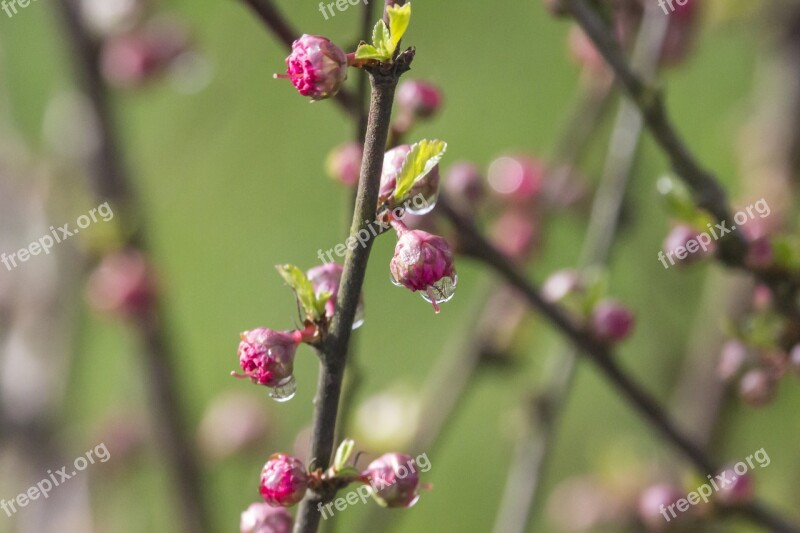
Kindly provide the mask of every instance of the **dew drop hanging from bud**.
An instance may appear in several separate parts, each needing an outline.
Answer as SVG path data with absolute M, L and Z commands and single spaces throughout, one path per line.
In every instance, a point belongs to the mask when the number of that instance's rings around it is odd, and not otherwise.
M 291 375 L 282 381 L 275 387 L 269 390 L 269 397 L 275 401 L 281 403 L 291 400 L 295 395 L 297 387 L 295 376 Z
M 452 278 L 447 276 L 440 279 L 431 286 L 429 286 L 427 291 L 419 291 L 420 294 L 425 301 L 432 303 L 436 312 L 440 312 L 437 304 L 447 302 L 453 298 L 456 289 L 458 278 L 457 274 L 454 273 Z

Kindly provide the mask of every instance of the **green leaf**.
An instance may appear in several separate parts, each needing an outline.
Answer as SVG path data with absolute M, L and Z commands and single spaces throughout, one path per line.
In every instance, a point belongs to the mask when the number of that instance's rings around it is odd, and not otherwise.
M 441 160 L 447 148 L 447 143 L 439 140 L 429 140 L 425 139 L 413 145 L 404 163 L 398 176 L 394 194 L 395 201 L 402 202 L 404 198 L 413 187 L 416 182 L 424 178 Z
M 360 60 L 368 60 L 372 59 L 379 60 L 383 60 L 385 55 L 380 52 L 373 46 L 369 44 L 365 43 L 360 43 L 355 53 L 355 59 Z
M 344 439 L 336 451 L 333 466 L 335 472 L 339 472 L 344 469 L 355 447 L 355 441 L 351 439 Z
M 713 218 L 706 212 L 698 208 L 688 189 L 683 184 L 668 176 L 664 176 L 657 181 L 657 187 L 658 191 L 661 195 L 668 213 L 674 218 L 687 223 L 696 229 L 705 230 L 708 224 L 713 222 Z
M 384 59 L 391 59 L 394 50 L 391 45 L 391 40 L 389 34 L 389 30 L 383 20 L 381 18 L 376 24 L 373 30 L 373 45 L 377 50 L 382 55 Z
M 298 300 L 309 318 L 316 320 L 321 317 L 320 308 L 313 286 L 302 271 L 296 265 L 287 264 L 283 265 L 277 265 L 276 268 L 288 285 L 292 288 L 296 295 Z
M 411 14 L 411 3 L 409 2 L 402 6 L 388 6 L 387 11 L 389 19 L 390 43 L 387 48 L 392 55 L 406 31 L 409 25 Z

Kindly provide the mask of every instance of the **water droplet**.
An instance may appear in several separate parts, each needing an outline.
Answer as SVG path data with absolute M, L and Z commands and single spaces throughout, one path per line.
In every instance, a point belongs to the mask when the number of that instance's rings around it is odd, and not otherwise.
M 356 309 L 355 316 L 352 328 L 353 330 L 357 329 L 362 326 L 365 320 L 365 316 L 364 307 L 363 301 L 361 301 Z
M 438 186 L 431 194 L 423 198 L 421 194 L 413 197 L 404 204 L 408 212 L 414 215 L 424 215 L 430 212 L 435 208 L 439 195 Z
M 393 275 L 390 270 L 390 281 L 391 281 L 393 285 L 398 286 L 398 287 L 403 286 L 403 284 L 395 279 L 394 275 Z
M 295 377 L 291 375 L 269 391 L 269 397 L 277 402 L 282 403 L 291 400 L 295 395 L 297 386 Z
M 424 300 L 430 303 L 440 303 L 447 302 L 452 299 L 455 293 L 458 277 L 455 273 L 452 278 L 448 277 L 444 277 L 435 283 L 434 283 L 429 292 L 419 291 L 420 294 Z M 432 293 L 433 298 L 430 297 Z

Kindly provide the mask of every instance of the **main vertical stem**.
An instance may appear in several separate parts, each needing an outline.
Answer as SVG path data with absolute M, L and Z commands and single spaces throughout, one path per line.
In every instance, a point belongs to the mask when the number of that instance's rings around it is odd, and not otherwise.
M 337 417 L 349 341 L 373 242 L 369 240 L 362 246 L 350 247 L 346 256 L 336 307 L 337 311 L 328 332 L 325 336 L 320 357 L 321 361 L 313 424 L 311 457 L 315 468 L 328 468 L 333 451 Z M 354 237 L 362 230 L 369 231 L 368 226 L 375 218 L 383 159 L 389 130 L 392 104 L 398 76 L 394 71 L 389 74 L 375 72 L 370 74 L 371 96 L 364 147 L 364 154 L 349 237 Z M 318 506 L 331 500 L 334 494 L 310 491 L 299 507 L 294 532 L 299 533 L 313 533 L 317 531 L 321 515 Z

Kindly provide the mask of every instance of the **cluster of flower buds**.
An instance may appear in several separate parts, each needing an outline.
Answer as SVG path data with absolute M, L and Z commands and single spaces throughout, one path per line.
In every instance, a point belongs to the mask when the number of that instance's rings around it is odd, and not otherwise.
M 293 397 L 296 391 L 296 380 L 293 374 L 295 353 L 301 343 L 315 344 L 320 338 L 320 328 L 326 328 L 334 313 L 343 268 L 334 262 L 310 269 L 306 274 L 291 264 L 279 266 L 278 270 L 295 293 L 298 301 L 305 314 L 304 320 L 305 328 L 287 331 L 278 331 L 262 327 L 240 333 L 241 340 L 238 349 L 239 363 L 243 373 L 231 373 L 234 377 L 251 379 L 254 383 L 268 387 L 270 397 L 279 402 L 287 401 Z M 359 327 L 364 322 L 363 298 L 357 310 L 353 328 Z
M 800 344 L 796 345 L 787 353 L 781 350 L 774 345 L 768 348 L 756 345 L 743 339 L 737 339 L 726 342 L 721 349 L 717 370 L 718 377 L 725 382 L 737 384 L 739 394 L 743 401 L 752 406 L 757 407 L 763 406 L 771 402 L 775 395 L 779 381 L 784 374 L 791 371 L 797 373 L 800 368 Z
M 635 326 L 635 317 L 631 310 L 616 300 L 604 297 L 605 289 L 605 277 L 596 273 L 585 274 L 572 270 L 562 270 L 551 275 L 542 286 L 543 298 L 552 303 L 560 303 L 579 320 L 585 323 L 593 336 L 601 342 L 612 343 L 624 340 L 631 334 Z
M 81 13 L 86 25 L 91 28 L 101 41 L 99 68 L 106 82 L 113 87 L 124 89 L 137 88 L 163 74 L 170 73 L 180 76 L 198 78 L 186 66 L 199 67 L 196 54 L 192 50 L 190 35 L 186 25 L 178 17 L 151 13 L 150 3 L 145 0 L 81 0 Z
M 156 287 L 153 271 L 146 257 L 139 250 L 128 249 L 111 253 L 104 258 L 88 279 L 86 299 L 92 308 L 102 313 L 108 313 L 123 318 L 131 318 L 148 313 L 155 303 Z
M 362 472 L 347 464 L 356 444 L 351 440 L 344 440 L 337 450 L 333 464 L 324 472 L 321 468 L 310 472 L 299 458 L 285 454 L 273 454 L 262 469 L 259 487 L 259 491 L 266 504 L 275 507 L 292 507 L 301 501 L 309 489 L 317 490 L 327 485 L 339 489 L 351 483 L 369 484 L 371 496 L 383 507 L 406 508 L 413 506 L 419 498 L 420 480 L 416 460 L 411 456 L 400 453 L 387 453 L 373 461 Z

